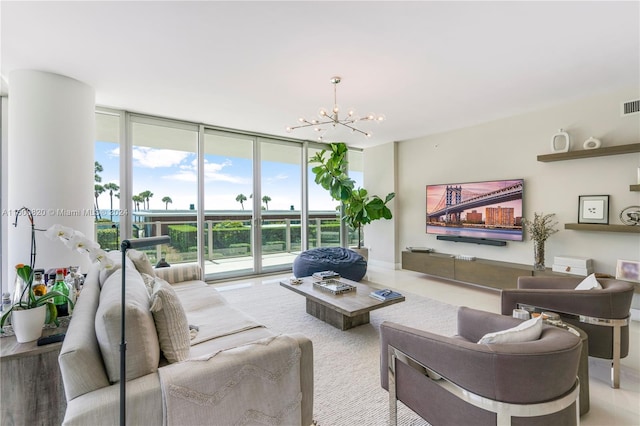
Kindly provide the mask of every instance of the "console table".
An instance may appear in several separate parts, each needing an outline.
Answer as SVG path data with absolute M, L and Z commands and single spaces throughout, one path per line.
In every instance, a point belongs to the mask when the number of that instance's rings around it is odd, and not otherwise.
M 566 275 L 553 272 L 549 269 L 544 271 L 537 271 L 530 265 L 505 262 L 477 258 L 473 260 L 457 259 L 454 255 L 434 252 L 416 252 L 402 251 L 402 268 L 442 278 L 498 289 L 517 288 L 517 280 L 519 276 L 548 275 Z
M 0 337 L 0 360 L 2 376 L 0 383 L 0 395 L 2 395 L 2 407 L 0 417 L 0 425 L 58 425 L 62 424 L 66 408 L 66 399 L 61 375 L 58 364 L 58 356 L 62 346 L 61 342 L 41 346 L 37 346 L 37 341 L 18 343 L 15 336 Z M 43 330 L 43 336 L 66 332 L 66 326 L 61 326 L 57 328 L 47 328 Z

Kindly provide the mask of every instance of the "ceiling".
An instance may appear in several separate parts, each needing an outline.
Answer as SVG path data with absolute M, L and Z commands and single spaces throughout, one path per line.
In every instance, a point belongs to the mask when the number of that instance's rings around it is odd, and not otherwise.
M 343 141 L 358 148 L 408 139 L 468 126 L 622 88 L 640 88 L 640 2 L 566 2 L 368 2 L 364 1 L 232 2 L 122 2 L 4 2 L 0 2 L 1 31 L 0 73 L 9 82 L 12 69 L 37 69 L 73 77 L 95 88 L 97 105 L 261 133 L 314 140 L 317 135 L 307 128 L 286 133 L 285 126 L 295 125 L 299 117 L 315 118 L 320 107 L 333 107 L 332 75 L 343 77 L 337 88 L 338 104 L 344 109 L 352 107 L 359 113 L 384 113 L 387 121 L 360 126 L 374 134 L 371 138 L 336 130 L 327 133 L 324 140 Z

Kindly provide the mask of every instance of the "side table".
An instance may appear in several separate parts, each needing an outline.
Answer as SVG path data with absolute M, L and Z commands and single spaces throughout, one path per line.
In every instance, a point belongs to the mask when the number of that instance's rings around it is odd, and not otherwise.
M 580 408 L 580 415 L 583 415 L 589 411 L 590 407 L 589 380 L 589 372 L 588 349 L 589 344 L 588 341 L 588 336 L 584 331 L 573 325 L 564 323 L 564 326 L 571 330 L 577 331 L 582 342 L 582 346 L 579 365 L 578 368 L 578 376 L 580 383 L 580 392 L 579 396 Z
M 562 322 L 559 324 L 545 321 L 546 324 L 562 328 L 579 336 L 581 340 L 582 345 L 578 370 L 578 377 L 580 384 L 579 402 L 580 406 L 580 415 L 583 415 L 589 411 L 590 407 L 589 376 L 589 359 L 588 361 L 589 348 L 588 335 L 581 329 L 572 324 Z M 533 306 L 519 303 L 518 307 L 527 311 L 531 314 L 544 312 L 542 310 Z
M 0 337 L 0 373 L 2 377 L 0 384 L 1 405 L 0 414 L 0 425 L 61 425 L 66 409 L 66 401 L 62 379 L 58 363 L 58 356 L 62 346 L 61 342 L 41 346 L 37 346 L 37 341 L 18 343 L 15 336 Z M 56 328 L 45 328 L 42 335 L 47 336 L 53 334 L 66 333 L 68 326 L 62 325 Z

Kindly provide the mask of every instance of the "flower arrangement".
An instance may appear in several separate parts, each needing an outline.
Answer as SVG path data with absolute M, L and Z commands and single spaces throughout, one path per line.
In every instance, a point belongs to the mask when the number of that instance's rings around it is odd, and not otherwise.
M 48 229 L 45 233 L 46 236 L 51 239 L 59 239 L 69 248 L 88 255 L 92 262 L 96 262 L 100 263 L 103 269 L 110 269 L 114 267 L 114 263 L 112 259 L 108 257 L 106 251 L 102 250 L 99 244 L 86 238 L 83 233 L 63 225 L 55 224 Z
M 559 231 L 554 227 L 559 223 L 551 221 L 554 215 L 555 217 L 555 213 L 548 214 L 538 213 L 534 213 L 534 218 L 532 222 L 524 218 L 522 220 L 523 223 L 527 228 L 528 233 L 535 242 L 544 243 L 550 236 Z
M 43 295 L 36 295 L 32 288 L 36 258 L 36 246 L 35 231 L 45 231 L 35 227 L 33 215 L 30 209 L 23 207 L 16 212 L 15 227 L 19 216 L 26 215 L 31 224 L 31 249 L 29 265 L 21 264 L 16 265 L 16 274 L 24 284 L 24 288 L 14 290 L 21 293 L 15 295 L 13 305 L 0 317 L 0 332 L 12 310 L 22 310 L 33 309 L 46 304 L 48 311 L 48 323 L 59 324 L 57 317 L 57 308 L 51 299 L 62 297 L 73 307 L 73 302 L 65 295 L 56 291 L 50 291 Z M 64 242 L 67 247 L 88 255 L 93 262 L 97 261 L 106 269 L 114 268 L 114 261 L 108 257 L 106 252 L 100 248 L 99 244 L 89 240 L 80 232 L 61 225 L 54 225 L 44 232 L 46 236 L 52 239 L 58 238 Z
M 534 242 L 534 269 L 539 270 L 545 270 L 545 242 L 550 236 L 558 231 L 555 227 L 558 222 L 554 222 L 552 218 L 555 214 L 534 213 L 534 217 L 533 222 L 523 218 L 522 221 Z

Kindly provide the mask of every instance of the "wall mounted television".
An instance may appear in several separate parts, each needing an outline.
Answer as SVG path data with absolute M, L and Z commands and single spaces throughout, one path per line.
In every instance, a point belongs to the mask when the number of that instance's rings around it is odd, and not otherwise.
M 427 185 L 426 190 L 426 234 L 435 234 L 444 239 L 455 241 L 455 237 L 460 237 L 459 241 L 474 242 L 469 239 L 508 241 L 523 241 L 522 219 L 524 178 L 523 179 L 503 180 Z

